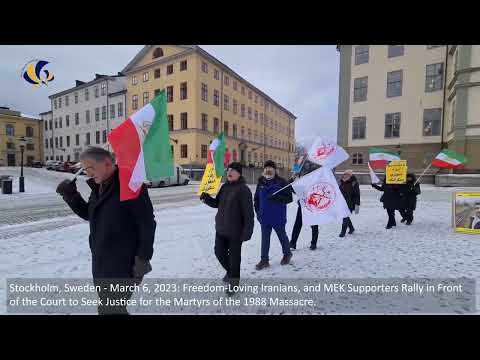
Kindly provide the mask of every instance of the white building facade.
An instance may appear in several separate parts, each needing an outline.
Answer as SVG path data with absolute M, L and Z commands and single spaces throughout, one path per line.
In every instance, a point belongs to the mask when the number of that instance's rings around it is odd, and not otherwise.
M 96 74 L 95 79 L 89 82 L 76 81 L 76 87 L 49 96 L 52 111 L 40 114 L 44 120 L 44 152 L 45 160 L 72 161 L 79 161 L 80 153 L 88 146 L 104 147 L 110 150 L 107 140 L 107 134 L 124 120 L 126 115 L 126 79 L 121 74 L 113 76 Z

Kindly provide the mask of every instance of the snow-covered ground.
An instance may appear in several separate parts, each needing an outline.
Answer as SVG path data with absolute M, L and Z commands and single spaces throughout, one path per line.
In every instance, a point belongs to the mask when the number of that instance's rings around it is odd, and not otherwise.
M 260 225 L 256 223 L 252 239 L 244 244 L 241 271 L 244 278 L 416 278 L 449 278 L 464 277 L 480 279 L 480 236 L 454 233 L 451 227 L 451 192 L 458 189 L 423 186 L 413 226 L 407 226 L 400 223 L 397 213 L 397 227 L 386 231 L 387 216 L 379 201 L 380 193 L 367 186 L 362 186 L 362 203 L 360 214 L 351 217 L 356 229 L 355 234 L 339 239 L 340 224 L 329 224 L 320 227 L 319 248 L 316 252 L 308 249 L 311 233 L 309 228 L 303 228 L 291 265 L 283 266 L 279 264 L 282 254 L 276 235 L 272 235 L 270 256 L 271 268 L 261 271 L 255 270 L 255 264 L 260 260 Z M 182 205 L 174 201 L 170 204 L 167 196 L 180 192 L 197 191 L 195 186 L 178 188 L 149 190 L 152 196 L 165 195 L 165 205 L 157 208 L 155 213 L 157 224 L 155 251 L 152 261 L 153 271 L 147 277 L 156 278 L 221 278 L 224 274 L 213 253 L 215 210 L 197 202 L 196 198 Z M 41 231 L 41 222 L 35 232 L 35 222 L 29 225 L 34 233 L 0 239 L 0 313 L 5 313 L 6 279 L 12 277 L 45 278 L 90 278 L 91 260 L 88 239 L 89 226 L 85 221 L 70 226 Z M 289 205 L 287 231 L 290 236 L 297 209 L 296 202 Z M 477 305 L 479 309 L 480 287 L 476 287 Z M 480 191 L 470 187 L 469 191 Z M 0 227 L 0 232 L 8 227 Z

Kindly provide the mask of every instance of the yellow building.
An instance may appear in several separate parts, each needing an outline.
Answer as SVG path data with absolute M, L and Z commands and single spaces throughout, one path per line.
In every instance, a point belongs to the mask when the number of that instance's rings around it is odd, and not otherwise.
M 5 107 L 0 107 L 0 166 L 20 166 L 21 162 L 21 137 L 26 140 L 24 151 L 24 165 L 30 166 L 33 161 L 43 161 L 43 139 L 42 123 L 40 119 L 23 116 L 20 112 L 11 110 Z
M 129 116 L 151 100 L 161 89 L 166 89 L 167 94 L 170 135 L 175 162 L 185 167 L 203 167 L 207 164 L 208 145 L 223 130 L 226 136 L 226 145 L 231 155 L 231 161 L 240 161 L 247 165 L 254 165 L 258 166 L 268 159 L 274 160 L 279 167 L 292 167 L 295 146 L 295 116 L 264 93 L 248 82 L 224 64 L 198 46 L 150 45 L 144 47 L 122 71 L 127 78 L 127 102 L 126 111 Z

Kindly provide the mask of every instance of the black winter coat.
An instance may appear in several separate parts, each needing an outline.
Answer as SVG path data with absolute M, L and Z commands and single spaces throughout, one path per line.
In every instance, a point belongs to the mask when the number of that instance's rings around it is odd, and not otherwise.
M 145 185 L 142 189 L 137 199 L 120 202 L 120 187 L 117 168 L 114 175 L 112 182 L 100 196 L 99 187 L 91 178 L 87 182 L 92 191 L 87 203 L 78 192 L 72 197 L 63 197 L 73 211 L 82 218 L 89 221 L 90 227 L 89 243 L 92 254 L 92 270 L 93 278 L 131 278 L 136 255 L 145 260 L 151 260 L 153 253 L 153 247 L 156 225 L 154 217 L 152 204 Z
M 404 185 L 401 185 L 401 190 L 400 188 L 401 196 L 402 208 L 409 210 L 415 210 L 417 202 L 417 196 L 421 194 L 420 185 L 418 182 L 414 187 L 415 179 L 411 180 L 413 181 L 408 182 Z
M 401 190 L 403 185 L 391 184 L 387 184 L 384 182 L 380 185 L 372 184 L 373 187 L 378 190 L 384 192 L 380 199 L 381 202 L 383 202 L 384 208 L 390 210 L 402 210 L 404 205 L 402 201 L 401 194 Z
M 221 187 L 219 192 L 214 199 L 208 193 L 204 201 L 207 205 L 213 208 L 219 208 L 215 218 L 216 228 L 216 232 L 223 236 L 234 239 L 238 239 L 241 241 L 246 241 L 250 239 L 253 233 L 254 223 L 254 215 L 252 194 L 243 177 L 240 177 L 238 181 L 234 182 L 227 182 Z
M 351 212 L 354 210 L 356 205 L 360 206 L 360 190 L 359 186 L 358 181 L 353 174 L 346 182 L 342 179 L 340 180 L 339 187 Z

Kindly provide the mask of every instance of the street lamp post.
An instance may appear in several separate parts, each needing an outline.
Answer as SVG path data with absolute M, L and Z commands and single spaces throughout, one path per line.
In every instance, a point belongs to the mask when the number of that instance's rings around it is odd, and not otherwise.
M 24 166 L 24 154 L 26 139 L 23 137 L 22 136 L 19 140 L 21 153 L 21 172 L 19 180 L 19 192 L 25 192 L 24 181 L 23 164 Z

